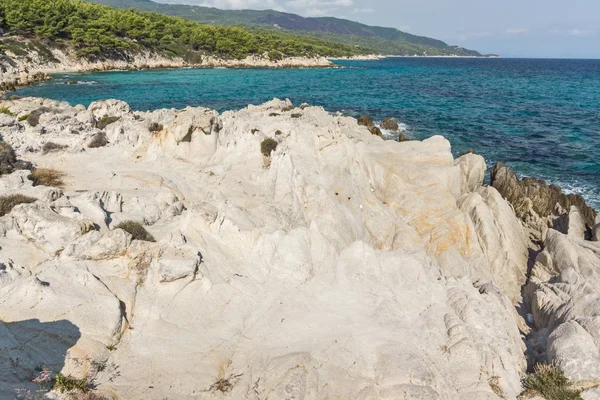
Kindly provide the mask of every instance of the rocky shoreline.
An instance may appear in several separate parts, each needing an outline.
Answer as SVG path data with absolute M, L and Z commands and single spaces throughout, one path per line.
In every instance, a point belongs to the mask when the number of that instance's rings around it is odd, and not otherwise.
M 423 141 L 383 141 L 365 117 L 359 121 L 307 105 L 298 107 L 281 100 L 220 114 L 207 108 L 166 109 L 139 113 L 118 100 L 97 101 L 87 108 L 44 99 L 25 98 L 0 102 L 0 249 L 0 397 L 13 396 L 16 389 L 37 389 L 30 381 L 40 366 L 91 388 L 104 399 L 325 398 L 364 399 L 545 399 L 529 377 L 536 365 L 555 364 L 570 382 L 568 390 L 580 391 L 584 400 L 597 399 L 600 394 L 600 332 L 599 217 L 582 200 L 536 180 L 520 180 L 501 163 L 494 168 L 491 185 L 484 185 L 486 162 L 474 152 L 453 158 L 449 142 L 439 135 Z M 62 393 L 56 385 L 51 398 L 77 398 L 77 385 Z M 393 129 L 398 122 L 390 119 L 384 124 Z
M 0 56 L 0 93 L 11 91 L 20 86 L 26 86 L 50 79 L 49 75 L 58 73 L 158 69 L 187 68 L 331 68 L 336 66 L 325 57 L 289 57 L 276 60 L 269 59 L 269 54 L 249 56 L 243 59 L 222 59 L 212 56 L 197 56 L 194 62 L 187 61 L 180 57 L 168 57 L 160 54 L 148 52 L 138 52 L 124 55 L 118 59 L 110 59 L 90 61 L 77 56 L 68 48 L 45 48 L 40 50 L 39 46 L 26 46 L 26 52 L 21 47 L 19 52 L 14 52 L 9 49 L 5 50 L 6 56 Z M 29 44 L 30 39 L 22 38 L 15 38 L 20 42 Z

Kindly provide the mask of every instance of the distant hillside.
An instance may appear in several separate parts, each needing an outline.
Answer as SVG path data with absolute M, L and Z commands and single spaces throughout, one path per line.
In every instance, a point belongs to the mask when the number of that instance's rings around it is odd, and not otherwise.
M 120 8 L 133 8 L 138 10 L 155 12 L 184 18 L 207 24 L 218 25 L 237 26 L 286 31 L 307 36 L 311 36 L 346 44 L 368 47 L 377 53 L 399 55 L 441 55 L 482 56 L 477 51 L 469 50 L 455 46 L 450 46 L 442 41 L 426 37 L 409 34 L 394 28 L 390 28 L 371 26 L 348 20 L 330 17 L 307 18 L 294 14 L 270 10 L 223 10 L 210 7 L 158 3 L 148 0 L 87 0 L 97 3 Z
M 238 27 L 205 25 L 185 19 L 153 13 L 148 13 L 132 10 L 123 10 L 76 0 L 1 0 L 0 5 L 0 27 L 5 34 L 0 47 L 0 51 L 5 49 L 14 54 L 27 53 L 19 41 L 10 40 L 10 35 L 39 39 L 42 46 L 66 46 L 74 50 L 77 56 L 90 60 L 125 58 L 132 53 L 149 51 L 168 56 L 176 56 L 193 63 L 205 56 L 214 56 L 223 59 L 240 59 L 250 56 L 267 54 L 271 60 L 279 60 L 285 57 L 348 56 L 373 52 L 369 49 L 356 47 L 316 38 L 280 32 L 255 29 L 251 31 Z

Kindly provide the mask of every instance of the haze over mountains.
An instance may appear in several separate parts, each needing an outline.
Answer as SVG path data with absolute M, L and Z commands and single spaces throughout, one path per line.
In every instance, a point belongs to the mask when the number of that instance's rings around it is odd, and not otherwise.
M 211 7 L 196 6 L 177 4 L 164 4 L 146 0 L 89 0 L 95 3 L 107 5 L 118 8 L 133 8 L 138 10 L 155 12 L 184 18 L 211 25 L 232 25 L 253 28 L 288 31 L 296 34 L 300 34 L 373 49 L 377 53 L 393 55 L 431 55 L 482 56 L 479 52 L 456 46 L 452 46 L 440 40 L 406 33 L 394 28 L 371 26 L 344 19 L 329 17 L 307 18 L 299 15 L 272 10 L 223 10 Z

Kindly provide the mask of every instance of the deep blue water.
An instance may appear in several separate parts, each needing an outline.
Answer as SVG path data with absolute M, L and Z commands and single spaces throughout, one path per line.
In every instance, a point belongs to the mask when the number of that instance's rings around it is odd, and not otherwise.
M 406 125 L 408 136 L 421 139 L 440 133 L 451 141 L 455 154 L 472 148 L 484 156 L 489 164 L 503 160 L 520 174 L 535 176 L 560 185 L 567 191 L 581 193 L 596 209 L 600 209 L 600 60 L 466 59 L 397 58 L 377 61 L 344 61 L 342 69 L 294 69 L 276 70 L 196 69 L 56 75 L 54 80 L 36 87 L 19 89 L 19 95 L 42 96 L 87 105 L 96 99 L 115 98 L 122 99 L 139 111 L 167 107 L 204 106 L 222 111 L 241 108 L 251 103 L 258 104 L 276 97 L 289 98 L 296 104 L 304 102 L 323 106 L 330 111 L 343 111 L 350 115 L 369 114 L 377 120 L 393 115 Z M 65 80 L 80 80 L 80 85 L 64 85 Z

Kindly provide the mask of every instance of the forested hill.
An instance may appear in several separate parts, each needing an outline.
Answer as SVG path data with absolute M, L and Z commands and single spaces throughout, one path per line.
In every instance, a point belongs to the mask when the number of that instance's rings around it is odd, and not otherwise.
M 306 18 L 298 15 L 271 10 L 223 10 L 210 7 L 195 6 L 178 4 L 164 4 L 146 0 L 88 0 L 97 3 L 122 8 L 132 8 L 144 11 L 151 11 L 180 17 L 212 25 L 254 27 L 295 33 L 334 41 L 345 44 L 366 46 L 379 53 L 401 55 L 456 55 L 481 56 L 478 52 L 455 46 L 451 46 L 440 40 L 409 34 L 394 28 L 371 26 L 348 20 L 330 17 Z
M 229 26 L 216 27 L 161 14 L 118 9 L 76 0 L 0 0 L 0 26 L 4 33 L 3 47 L 12 42 L 6 38 L 15 35 L 33 38 L 42 39 L 44 43 L 60 46 L 71 46 L 79 56 L 91 59 L 122 57 L 139 50 L 150 50 L 169 55 L 180 56 L 192 62 L 194 57 L 202 55 L 212 55 L 225 59 L 240 59 L 250 55 L 266 53 L 273 59 L 291 56 L 345 56 L 373 53 L 370 49 L 352 46 L 316 38 L 263 30 L 251 30 Z M 13 45 L 18 46 L 13 40 Z

